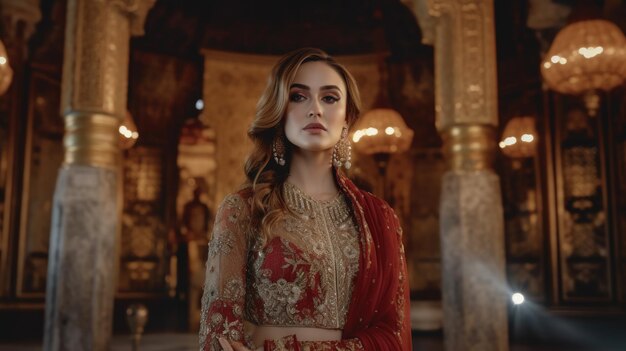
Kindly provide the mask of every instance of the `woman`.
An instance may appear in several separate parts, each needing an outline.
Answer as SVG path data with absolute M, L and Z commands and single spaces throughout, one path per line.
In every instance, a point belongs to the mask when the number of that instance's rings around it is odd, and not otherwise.
M 242 190 L 226 197 L 218 212 L 209 251 L 201 319 L 200 346 L 202 350 L 334 350 L 411 351 L 408 284 L 399 222 L 392 209 L 382 200 L 359 189 L 338 170 L 342 166 L 350 167 L 350 148 L 348 130 L 358 117 L 360 100 L 355 81 L 346 69 L 320 49 L 301 49 L 285 55 L 274 68 L 267 87 L 257 106 L 256 116 L 248 133 L 255 146 L 245 165 L 247 181 Z

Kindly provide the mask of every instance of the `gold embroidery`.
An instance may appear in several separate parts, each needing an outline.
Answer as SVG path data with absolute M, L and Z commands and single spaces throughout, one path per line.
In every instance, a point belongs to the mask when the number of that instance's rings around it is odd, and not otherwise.
M 266 246 L 253 245 L 251 257 L 254 271 L 247 274 L 253 288 L 248 290 L 246 300 L 246 316 L 257 324 L 289 326 L 304 326 L 341 329 L 345 323 L 351 298 L 353 281 L 359 268 L 359 236 L 358 229 L 345 195 L 340 193 L 329 201 L 319 201 L 315 200 L 290 183 L 285 183 L 283 191 L 288 206 L 292 213 L 287 213 L 274 229 L 274 233 Z M 269 270 L 262 270 L 266 258 L 276 250 L 280 250 L 283 261 L 279 266 L 284 276 L 291 279 L 276 278 L 276 268 Z M 255 310 L 254 301 L 263 301 L 263 315 L 256 315 Z M 275 268 L 277 262 L 271 262 Z
M 223 336 L 231 340 L 244 341 L 243 326 L 243 310 L 245 291 L 244 278 L 241 273 L 247 250 L 247 228 L 249 221 L 244 219 L 249 217 L 243 199 L 238 195 L 229 195 L 223 202 L 217 213 L 211 241 L 209 245 L 209 256 L 207 261 L 204 291 L 202 299 L 200 334 L 200 349 L 214 351 L 222 349 L 217 340 L 218 336 Z

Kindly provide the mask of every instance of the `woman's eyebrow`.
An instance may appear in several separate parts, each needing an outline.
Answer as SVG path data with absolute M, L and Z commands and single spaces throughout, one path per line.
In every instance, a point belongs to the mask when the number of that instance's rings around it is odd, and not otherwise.
M 338 86 L 334 85 L 327 85 L 320 87 L 320 90 L 336 90 L 342 93 L 341 89 Z
M 320 90 L 337 90 L 340 92 L 342 92 L 340 88 L 338 86 L 334 85 L 326 85 L 320 87 Z M 293 83 L 290 88 L 299 88 L 305 90 L 310 90 L 310 87 L 306 85 L 298 83 Z
M 293 83 L 290 88 L 298 88 L 306 90 L 311 90 L 309 89 L 311 88 L 306 85 L 298 83 Z

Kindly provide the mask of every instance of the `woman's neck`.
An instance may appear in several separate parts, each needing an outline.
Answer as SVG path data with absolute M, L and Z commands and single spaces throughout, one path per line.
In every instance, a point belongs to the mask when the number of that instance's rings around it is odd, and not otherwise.
M 319 152 L 314 153 L 310 152 L 305 153 L 304 152 L 294 153 L 290 163 L 290 172 L 287 181 L 293 184 L 315 199 L 320 200 L 327 200 L 332 198 L 338 193 L 338 188 L 334 178 L 333 170 L 330 161 L 331 159 L 330 154 Z

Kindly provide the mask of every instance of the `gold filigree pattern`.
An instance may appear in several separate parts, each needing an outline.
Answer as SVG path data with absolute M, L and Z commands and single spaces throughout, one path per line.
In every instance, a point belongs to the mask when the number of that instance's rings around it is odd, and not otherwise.
M 216 338 L 223 336 L 231 340 L 243 342 L 248 339 L 244 333 L 244 326 L 243 322 L 245 291 L 244 271 L 248 244 L 249 218 L 248 209 L 240 195 L 229 195 L 223 202 L 217 213 L 212 239 L 209 245 L 209 256 L 207 262 L 205 283 L 202 301 L 200 336 L 200 349 L 210 351 L 223 350 Z M 249 347 L 251 343 L 246 343 Z
M 253 288 L 249 289 L 246 301 L 246 316 L 257 325 L 303 326 L 340 329 L 344 326 L 351 296 L 353 280 L 358 270 L 359 250 L 358 228 L 344 194 L 340 193 L 329 201 L 317 201 L 290 183 L 285 183 L 283 191 L 288 206 L 290 210 L 274 229 L 273 236 L 265 247 L 255 246 L 252 252 L 254 271 L 247 274 Z
M 359 268 L 359 238 L 358 229 L 345 196 L 341 193 L 329 201 L 316 201 L 291 184 L 285 184 L 284 194 L 290 210 L 274 229 L 271 239 L 264 245 L 258 240 L 251 240 L 250 209 L 240 195 L 228 195 L 218 210 L 207 261 L 205 285 L 201 318 L 200 345 L 204 350 L 221 350 L 217 338 L 221 336 L 243 342 L 250 339 L 245 333 L 243 323 L 244 318 L 258 325 L 302 326 L 341 329 L 345 323 L 352 292 L 353 281 Z

